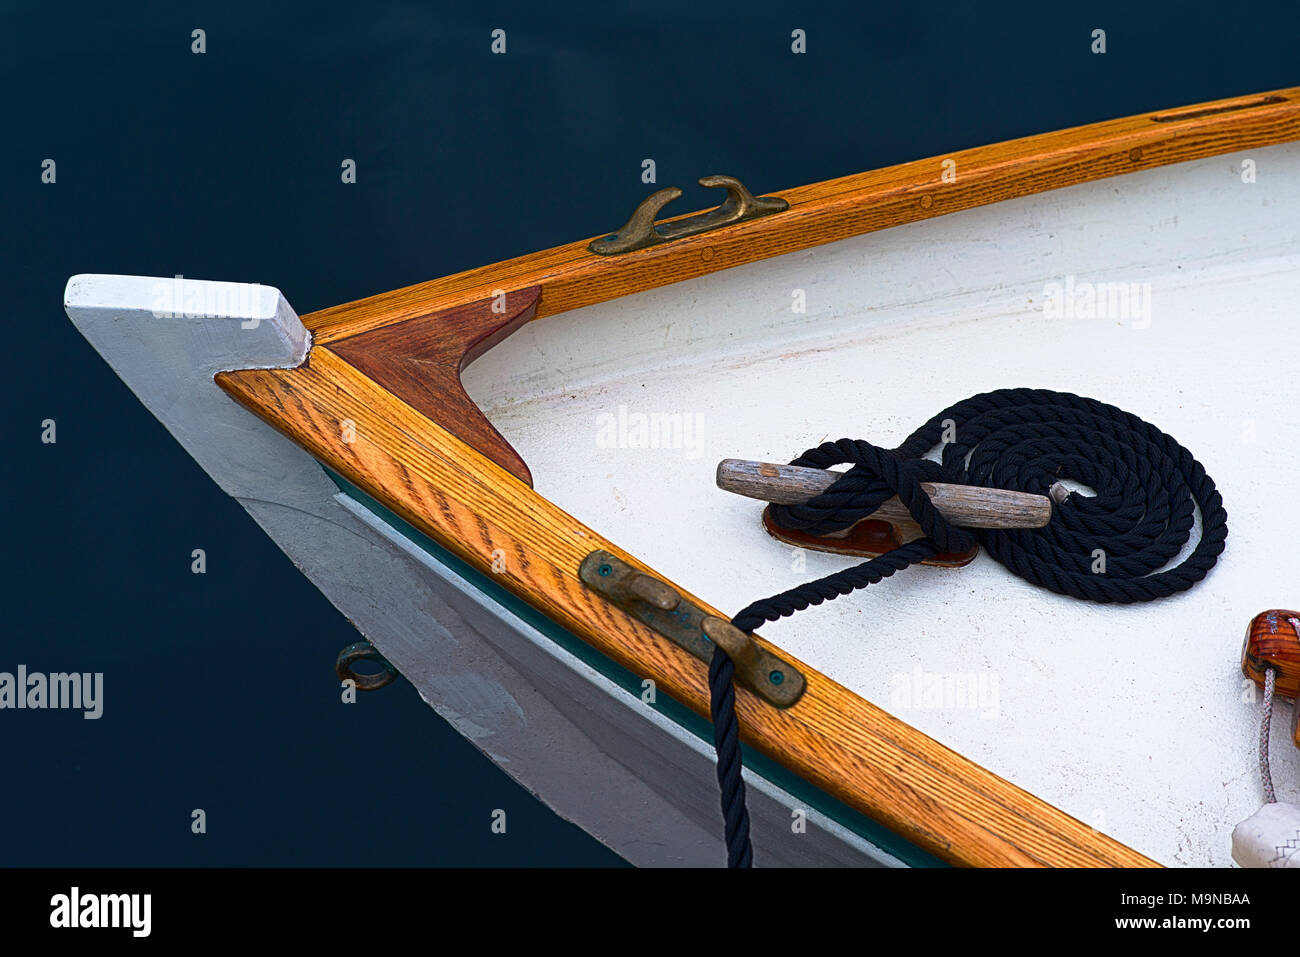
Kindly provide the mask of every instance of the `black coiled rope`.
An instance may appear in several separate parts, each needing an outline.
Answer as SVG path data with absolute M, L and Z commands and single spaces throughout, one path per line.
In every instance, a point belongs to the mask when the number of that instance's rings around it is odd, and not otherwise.
M 773 520 L 782 527 L 818 535 L 847 528 L 896 494 L 926 535 L 869 561 L 751 604 L 732 619 L 732 625 L 749 634 L 762 624 L 863 588 L 937 553 L 966 551 L 978 542 L 996 560 L 1025 580 L 1064 595 L 1104 603 L 1146 602 L 1187 590 L 1206 576 L 1225 547 L 1227 524 L 1221 497 L 1200 463 L 1174 439 L 1134 415 L 1096 400 L 1047 390 L 1007 389 L 977 395 L 940 412 L 893 451 L 863 441 L 843 439 L 810 449 L 790 464 L 823 469 L 846 464 L 852 467 L 826 491 L 800 506 L 771 506 Z M 1066 478 L 1095 489 L 1095 496 L 1072 494 L 1054 508 L 1051 521 L 1042 529 L 964 530 L 945 521 L 919 485 L 922 481 L 981 486 L 1046 495 L 1054 482 Z M 708 674 L 729 867 L 751 867 L 753 859 L 734 700 L 732 661 L 716 647 Z M 1166 567 L 1189 541 L 1198 508 L 1202 530 L 1195 548 L 1174 567 Z M 939 462 L 921 457 L 942 446 Z

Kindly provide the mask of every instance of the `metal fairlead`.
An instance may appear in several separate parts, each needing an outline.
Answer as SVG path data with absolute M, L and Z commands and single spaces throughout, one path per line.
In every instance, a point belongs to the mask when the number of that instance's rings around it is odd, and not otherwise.
M 758 645 L 753 638 L 725 620 L 710 614 L 682 597 L 669 585 L 632 567 L 607 551 L 597 549 L 586 556 L 579 567 L 579 578 L 588 586 L 618 605 L 635 618 L 706 663 L 712 659 L 715 645 L 722 648 L 732 660 L 735 667 L 735 681 L 774 707 L 787 708 L 797 702 L 807 686 L 803 675 L 791 665 Z
M 369 641 L 360 641 L 345 647 L 339 654 L 336 660 L 336 672 L 341 680 L 351 680 L 359 691 L 371 691 L 387 686 L 399 676 L 396 668 L 387 661 Z M 381 670 L 369 673 L 359 673 L 353 669 L 352 664 L 357 661 L 369 661 L 379 665 Z
M 683 194 L 680 188 L 670 187 L 655 192 L 640 204 L 624 226 L 615 233 L 593 241 L 587 246 L 591 252 L 601 255 L 618 255 L 783 211 L 790 207 L 787 201 L 777 197 L 755 197 L 738 179 L 729 176 L 715 175 L 701 178 L 698 182 L 705 187 L 726 188 L 728 196 L 720 206 L 707 212 L 655 225 L 655 218 L 663 207 Z

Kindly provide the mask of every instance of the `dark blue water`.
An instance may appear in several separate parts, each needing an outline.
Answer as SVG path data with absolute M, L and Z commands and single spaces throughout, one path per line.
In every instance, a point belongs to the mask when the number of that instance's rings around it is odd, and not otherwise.
M 1300 84 L 1295 3 L 1171 3 L 1171 11 L 1128 10 L 1129 4 L 916 5 L 912 13 L 876 5 L 686 4 L 315 4 L 291 12 L 261 3 L 153 4 L 10 4 L 0 15 L 4 300 L 5 529 L 0 670 L 105 672 L 104 718 L 88 722 L 74 712 L 0 711 L 0 819 L 7 823 L 0 864 L 615 864 L 619 859 L 523 792 L 422 703 L 405 681 L 343 707 L 332 658 L 356 633 L 231 500 L 224 497 L 82 339 L 60 309 L 69 274 L 107 272 L 255 281 L 280 287 L 300 313 L 613 229 L 651 188 L 640 182 L 641 160 L 656 159 L 659 185 L 690 187 L 674 213 L 716 202 L 692 182 L 702 174 L 729 173 L 761 193 L 999 140 L 1158 108 Z M 508 834 L 490 833 L 491 809 L 508 810 Z M 358 184 L 340 184 L 342 158 L 357 160 Z M 207 550 L 207 575 L 190 574 L 191 549 Z M 490 55 L 490 33 L 507 29 L 507 55 Z M 791 29 L 807 31 L 808 54 L 790 54 Z M 190 834 L 191 809 L 207 811 L 208 834 Z M 1108 53 L 1089 53 L 1094 27 L 1107 29 Z M 40 443 L 40 422 L 56 419 L 58 443 Z M 207 31 L 207 54 L 190 53 L 192 29 Z M 42 159 L 57 160 L 57 183 L 40 183 Z

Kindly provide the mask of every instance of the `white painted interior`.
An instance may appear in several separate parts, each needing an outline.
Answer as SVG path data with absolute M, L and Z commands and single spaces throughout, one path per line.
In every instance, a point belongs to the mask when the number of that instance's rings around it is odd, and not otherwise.
M 538 492 L 724 611 L 845 566 L 844 558 L 808 552 L 797 569 L 793 552 L 761 531 L 758 505 L 715 489 L 713 467 L 724 456 L 783 461 L 824 440 L 850 435 L 893 446 L 937 411 L 974 393 L 1019 385 L 1072 391 L 1115 404 L 1159 425 L 1193 451 L 1220 486 L 1229 516 L 1228 548 L 1211 577 L 1187 594 L 1145 606 L 1100 607 L 1033 588 L 984 555 L 964 570 L 921 568 L 764 629 L 766 637 L 932 736 L 1167 865 L 1229 865 L 1232 828 L 1262 803 L 1253 752 L 1258 708 L 1237 667 L 1246 623 L 1261 609 L 1300 606 L 1300 497 L 1294 493 L 1300 446 L 1294 363 L 1300 341 L 1300 145 L 1292 144 L 1124 176 L 862 236 L 533 323 L 474 364 L 464 376 L 468 390 L 531 467 Z M 1121 318 L 1048 318 L 1043 308 L 1047 283 L 1150 283 L 1150 323 Z M 602 428 L 622 407 L 630 414 L 679 413 L 704 422 L 699 444 L 668 448 L 619 447 Z M 914 671 L 997 681 L 996 707 L 917 707 L 901 694 Z M 1279 801 L 1300 798 L 1300 755 L 1286 738 L 1290 705 L 1273 725 L 1273 766 Z M 794 290 L 807 293 L 807 313 L 792 312 Z M 1246 159 L 1256 163 L 1256 182 L 1242 182 Z
M 278 290 L 268 287 L 124 276 L 78 275 L 68 282 L 64 304 L 72 321 L 149 409 L 226 492 L 234 496 L 298 567 L 413 684 L 432 707 L 521 784 L 563 815 L 635 864 L 713 866 L 725 862 L 713 759 L 703 743 L 555 645 L 549 639 L 416 548 L 341 494 L 309 455 L 227 397 L 212 380 L 219 369 L 292 366 L 301 362 L 309 342 L 305 328 Z M 766 865 L 850 864 L 894 866 L 898 861 L 812 810 L 805 834 L 791 832 L 791 810 L 801 802 L 747 771 L 757 860 Z M 412 761 L 440 760 L 412 740 Z

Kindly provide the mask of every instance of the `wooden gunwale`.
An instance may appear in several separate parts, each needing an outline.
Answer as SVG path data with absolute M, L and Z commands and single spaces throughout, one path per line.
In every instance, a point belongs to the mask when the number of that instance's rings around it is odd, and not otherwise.
M 645 565 L 558 508 L 496 462 L 457 438 L 458 422 L 441 420 L 436 409 L 413 407 L 342 358 L 330 345 L 349 338 L 351 350 L 373 330 L 488 299 L 497 293 L 537 287 L 537 318 L 901 223 L 1140 169 L 1300 139 L 1300 87 L 1260 95 L 1128 118 L 955 153 L 957 182 L 941 183 L 941 157 L 780 192 L 792 206 L 784 213 L 615 258 L 589 254 L 583 241 L 303 316 L 316 341 L 306 361 L 297 368 L 223 372 L 216 379 L 230 395 L 406 521 L 598 650 L 702 715 L 709 715 L 705 666 L 581 584 L 576 575 L 582 556 L 601 547 L 640 567 Z M 737 703 L 744 741 L 763 754 L 933 854 L 955 864 L 983 866 L 1150 866 L 1155 863 L 934 741 L 798 661 L 809 687 L 795 707 L 778 711 L 739 689 Z M 684 595 L 717 614 L 706 602 L 674 585 Z
M 1300 86 L 1103 122 L 956 152 L 781 191 L 792 207 L 783 213 L 620 256 L 606 257 L 589 253 L 587 239 L 314 312 L 301 318 L 319 345 L 380 327 L 525 287 L 540 286 L 542 295 L 534 318 L 541 318 L 755 261 L 934 216 L 1135 171 L 1300 139 Z M 944 160 L 956 162 L 955 183 L 942 182 Z M 610 225 L 627 212 L 616 210 Z M 1156 120 L 1178 113 L 1182 118 Z

